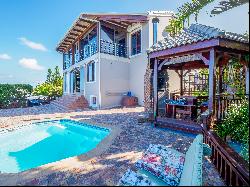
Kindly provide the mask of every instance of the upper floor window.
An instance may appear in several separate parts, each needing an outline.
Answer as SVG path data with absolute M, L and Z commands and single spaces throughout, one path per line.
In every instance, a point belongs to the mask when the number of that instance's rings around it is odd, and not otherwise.
M 157 43 L 157 37 L 158 27 L 159 19 L 158 18 L 154 18 L 152 21 L 153 25 L 153 44 Z
M 115 33 L 114 29 L 107 27 L 103 25 L 101 25 L 101 39 L 108 42 L 114 42 L 114 38 L 115 34 L 113 33 Z
M 87 82 L 91 82 L 95 81 L 95 62 L 94 61 L 87 64 Z
M 135 55 L 141 53 L 141 30 L 137 31 L 132 34 L 131 35 L 131 55 Z

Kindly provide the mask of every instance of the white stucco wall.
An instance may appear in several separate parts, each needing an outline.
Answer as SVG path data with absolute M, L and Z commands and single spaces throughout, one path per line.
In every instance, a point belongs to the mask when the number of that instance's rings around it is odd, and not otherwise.
M 127 93 L 129 90 L 129 59 L 116 57 L 111 55 L 101 54 L 101 80 L 100 78 L 101 84 L 101 108 L 106 108 L 116 106 L 120 106 L 123 95 L 123 93 Z
M 95 81 L 91 82 L 87 82 L 87 66 L 84 67 L 84 78 L 85 82 L 84 89 L 84 95 L 87 100 L 88 100 L 89 104 L 91 104 L 90 98 L 91 96 L 95 96 L 97 99 L 97 108 L 100 105 L 99 100 L 99 83 L 100 79 L 99 74 L 99 63 L 98 59 L 93 60 L 95 61 Z
M 168 85 L 169 85 L 168 88 L 169 92 L 168 94 L 170 97 L 170 93 L 172 93 L 176 91 L 176 90 L 180 90 L 180 79 L 177 73 L 173 70 L 167 70 L 168 76 L 169 76 Z
M 132 56 L 130 58 L 129 75 L 129 79 L 130 89 L 133 95 L 137 97 L 138 97 L 139 106 L 140 105 L 144 106 L 144 75 L 145 75 L 148 62 L 147 49 L 151 46 L 153 45 L 153 28 L 152 19 L 157 17 L 159 20 L 157 34 L 157 39 L 159 40 L 163 39 L 166 35 L 165 28 L 169 23 L 169 21 L 172 16 L 171 14 L 165 15 L 160 15 L 154 14 L 156 15 L 150 15 L 149 18 L 149 22 L 141 25 L 142 33 L 142 53 L 138 55 Z M 129 42 L 129 50 L 131 47 L 131 43 Z M 129 37 L 129 41 L 132 39 Z M 130 33 L 129 32 L 129 36 L 132 34 Z

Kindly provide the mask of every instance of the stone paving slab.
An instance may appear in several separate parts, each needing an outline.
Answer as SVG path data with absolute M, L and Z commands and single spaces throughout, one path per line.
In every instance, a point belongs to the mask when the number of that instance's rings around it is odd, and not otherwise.
M 11 176 L 5 177 L 9 174 L 0 174 L 0 184 L 25 185 L 90 185 L 94 186 L 105 185 L 116 185 L 121 177 L 129 167 L 133 166 L 136 160 L 140 158 L 143 152 L 148 148 L 149 144 L 161 144 L 175 149 L 183 153 L 185 153 L 192 142 L 195 136 L 190 134 L 180 133 L 166 129 L 156 128 L 149 123 L 138 124 L 138 120 L 143 114 L 143 107 L 137 107 L 135 108 L 123 108 L 106 110 L 88 111 L 83 111 L 64 113 L 51 109 L 47 110 L 36 110 L 36 114 L 31 112 L 27 114 L 27 110 L 22 111 L 19 109 L 9 109 L 10 116 L 6 111 L 1 115 L 2 110 L 0 110 L 0 129 L 14 129 L 18 128 L 17 124 L 27 124 L 27 122 L 32 122 L 36 118 L 38 120 L 67 118 L 97 124 L 106 124 L 119 127 L 122 131 L 115 138 L 112 144 L 108 147 L 98 156 L 86 160 L 82 160 L 81 157 L 77 157 L 79 164 L 70 168 L 58 169 L 53 169 L 48 173 L 41 170 L 32 173 L 32 179 L 25 179 L 20 177 L 15 180 L 2 182 L 6 179 L 11 180 Z M 217 171 L 208 158 L 204 158 L 203 165 L 203 185 L 208 186 L 215 186 L 224 185 L 224 184 Z M 29 175 L 29 171 L 26 171 L 24 175 Z M 15 110 L 17 110 L 18 116 L 15 116 Z

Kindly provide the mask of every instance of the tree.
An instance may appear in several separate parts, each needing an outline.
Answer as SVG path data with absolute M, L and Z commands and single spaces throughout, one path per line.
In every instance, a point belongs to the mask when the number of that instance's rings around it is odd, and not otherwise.
M 197 18 L 200 11 L 202 9 L 208 5 L 209 4 L 215 2 L 215 0 L 192 0 L 192 2 L 187 2 L 177 9 L 178 11 L 175 18 L 173 18 L 170 22 L 169 26 L 166 27 L 166 30 L 172 35 L 174 35 L 180 32 L 184 27 L 185 22 L 187 22 L 189 26 L 189 20 L 191 15 L 195 15 L 195 19 L 197 23 Z M 250 0 L 224 0 L 219 2 L 219 6 L 214 7 L 212 11 L 210 12 L 210 16 L 218 15 L 231 9 L 250 2 L 248 1 Z
M 56 66 L 54 72 L 50 69 L 48 69 L 47 78 L 45 82 L 36 86 L 36 87 L 33 92 L 33 95 L 41 95 L 48 96 L 50 100 L 55 98 L 58 97 L 62 96 L 63 90 L 63 78 L 60 73 L 59 68 L 60 67 Z
M 46 82 L 49 82 L 47 83 L 51 82 L 52 78 L 52 70 L 49 68 L 48 70 Z

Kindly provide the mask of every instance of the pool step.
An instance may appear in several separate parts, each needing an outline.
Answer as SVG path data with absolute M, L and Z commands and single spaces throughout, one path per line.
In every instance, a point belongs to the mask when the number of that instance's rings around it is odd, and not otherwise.
M 63 96 L 54 101 L 51 102 L 51 104 L 58 108 L 65 110 L 72 110 L 85 109 L 89 107 L 88 101 L 86 100 L 84 96 L 78 95 L 63 95 Z

